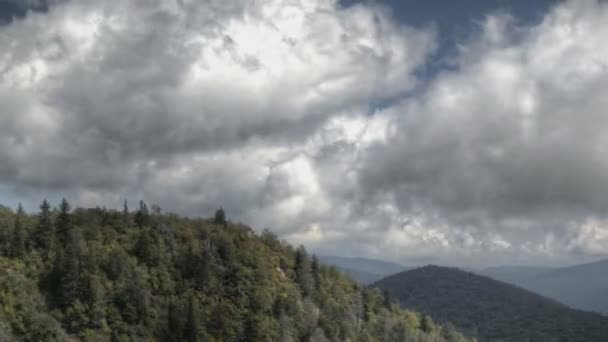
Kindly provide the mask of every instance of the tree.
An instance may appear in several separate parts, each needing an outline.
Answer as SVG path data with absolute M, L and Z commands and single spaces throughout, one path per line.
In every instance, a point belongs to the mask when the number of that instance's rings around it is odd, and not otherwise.
M 466 342 L 466 338 L 456 330 L 455 326 L 452 323 L 448 322 L 442 326 L 441 332 L 441 336 L 445 338 L 447 341 L 452 342 Z
M 386 308 L 390 310 L 391 308 L 391 299 L 390 294 L 388 290 L 384 289 L 383 292 L 383 303 L 385 307 Z
M 38 215 L 38 225 L 34 234 L 33 239 L 34 243 L 36 247 L 47 251 L 51 249 L 53 243 L 54 233 L 54 228 L 52 223 L 51 212 L 51 207 L 48 201 L 45 199 L 42 203 L 40 207 L 40 211 Z
M 295 258 L 295 267 L 296 279 L 299 286 L 304 296 L 308 296 L 312 294 L 313 286 L 313 279 L 311 269 L 311 263 L 306 250 L 304 246 L 300 246 L 296 251 Z
M 190 342 L 196 342 L 200 341 L 200 335 L 201 331 L 200 324 L 200 314 L 198 304 L 195 297 L 191 295 L 188 310 L 188 314 L 185 327 L 184 328 L 184 340 Z
M 175 298 L 170 298 L 167 308 L 167 328 L 165 334 L 165 342 L 174 342 L 181 341 L 184 334 L 184 326 L 183 311 L 181 307 L 181 303 Z
M 70 229 L 70 237 L 65 247 L 64 252 L 59 263 L 59 275 L 60 279 L 59 283 L 60 297 L 60 303 L 64 308 L 69 306 L 81 299 L 84 291 L 83 284 L 84 275 L 82 271 L 83 253 L 84 243 L 82 235 L 78 229 Z
M 24 256 L 26 252 L 25 239 L 25 234 L 22 220 L 24 219 L 24 212 L 21 203 L 19 203 L 17 211 L 15 218 L 13 232 L 11 242 L 10 251 L 10 255 L 15 258 L 20 258 Z
M 158 243 L 158 237 L 155 232 L 148 229 L 142 229 L 136 242 L 135 247 L 134 253 L 138 258 L 141 262 L 149 266 L 157 266 L 160 261 L 159 257 L 162 252 Z
M 315 290 L 319 290 L 321 281 L 320 278 L 320 268 L 318 260 L 318 258 L 313 253 L 312 260 L 312 264 L 311 266 L 314 285 Z
M 71 208 L 67 200 L 63 197 L 60 207 L 60 211 L 56 221 L 56 231 L 57 239 L 61 247 L 65 247 L 69 241 L 71 233 L 73 226 L 73 222 L 72 217 L 70 213 Z
M 312 336 L 311 335 L 310 341 L 313 342 L 327 342 L 329 341 L 325 335 L 322 329 L 318 328 L 317 328 Z
M 0 256 L 0 341 L 63 341 L 71 338 L 86 341 L 151 341 L 174 342 L 201 341 L 280 341 L 284 342 L 369 341 L 448 341 L 441 337 L 456 336 L 448 329 L 435 328 L 430 335 L 420 330 L 420 314 L 403 312 L 394 302 L 391 310 L 384 309 L 381 291 L 356 284 L 333 268 L 325 267 L 303 247 L 293 248 L 268 231 L 258 236 L 238 225 L 221 228 L 209 219 L 191 219 L 163 213 L 149 214 L 152 224 L 160 222 L 170 230 L 169 234 L 144 223 L 141 229 L 132 221 L 136 210 L 129 214 L 130 224 L 124 225 L 122 210 L 69 208 L 66 200 L 55 214 L 45 200 L 36 216 L 0 206 L 0 243 L 6 244 L 5 255 Z M 29 222 L 34 223 L 31 238 L 42 238 L 36 232 L 51 233 L 52 248 L 46 258 L 43 249 L 31 249 L 26 242 L 22 257 L 8 258 L 14 235 L 13 226 L 29 232 Z M 594 339 L 582 339 L 581 342 L 607 340 L 608 332 Z M 538 336 L 540 341 L 554 340 L 543 330 Z M 67 233 L 62 245 L 56 238 Z M 140 205 L 140 213 L 146 214 L 146 205 Z M 36 244 L 46 245 L 48 241 L 42 239 Z M 584 333 L 586 325 L 577 330 Z M 364 320 L 364 310 L 369 316 Z
M 421 329 L 425 332 L 427 333 L 431 333 L 436 330 L 437 327 L 431 317 L 427 315 L 424 315 L 422 319 L 421 325 Z
M 195 283 L 195 287 L 202 290 L 209 290 L 213 285 L 214 281 L 213 277 L 214 271 L 214 265 L 213 254 L 210 246 L 203 246 L 200 256 L 194 256 L 191 260 L 196 260 L 195 271 L 194 275 Z
M 218 210 L 217 209 L 214 218 L 213 223 L 219 225 L 224 225 L 224 227 L 227 223 L 225 212 L 221 206 L 220 207 Z
M 290 342 L 294 341 L 292 334 L 292 324 L 289 318 L 284 309 L 280 309 L 279 317 L 278 321 L 278 325 L 279 333 L 278 331 L 279 338 L 278 342 Z
M 128 225 L 129 221 L 129 214 L 128 203 L 127 199 L 125 199 L 123 205 L 123 209 L 122 213 L 123 223 L 126 225 Z
M 138 227 L 143 228 L 143 227 L 148 225 L 149 223 L 149 212 L 146 203 L 142 200 L 140 200 L 140 207 L 136 214 L 135 218 L 135 222 Z

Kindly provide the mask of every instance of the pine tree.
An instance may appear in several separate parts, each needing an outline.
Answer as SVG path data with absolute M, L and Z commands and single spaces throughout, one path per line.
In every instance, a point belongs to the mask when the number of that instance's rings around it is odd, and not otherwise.
M 214 218 L 213 223 L 219 225 L 224 225 L 224 227 L 227 223 L 226 217 L 224 209 L 220 206 L 220 207 L 216 212 Z
M 318 260 L 318 258 L 313 253 L 312 260 L 312 265 L 311 265 L 314 284 L 314 286 L 315 290 L 319 290 L 321 281 L 320 278 L 320 266 Z
M 213 278 L 213 255 L 210 246 L 204 246 L 200 254 L 200 257 L 194 258 L 197 259 L 194 277 L 195 281 L 195 285 L 197 289 L 206 290 L 212 288 Z
M 67 200 L 63 198 L 60 207 L 60 211 L 56 221 L 56 230 L 57 240 L 60 245 L 63 249 L 68 243 L 70 238 L 73 225 L 72 217 L 70 213 L 71 208 Z
M 129 214 L 128 203 L 127 199 L 124 200 L 122 216 L 124 224 L 127 225 L 129 224 Z
M 296 280 L 304 296 L 308 296 L 312 294 L 313 286 L 313 279 L 311 269 L 311 263 L 306 250 L 304 246 L 300 246 L 296 251 L 295 260 L 295 266 Z
M 294 341 L 292 334 L 292 325 L 289 318 L 284 309 L 281 309 L 279 314 L 278 323 L 279 327 L 278 328 L 279 342 L 290 342 Z
M 54 233 L 54 228 L 52 223 L 51 212 L 51 207 L 48 201 L 45 199 L 42 203 L 40 207 L 40 211 L 38 215 L 38 225 L 34 234 L 33 239 L 36 247 L 48 251 L 51 249 L 53 243 Z
M 22 206 L 20 202 L 15 218 L 13 232 L 10 249 L 10 255 L 15 258 L 20 258 L 24 256 L 26 252 L 25 239 L 25 234 L 22 220 L 24 219 L 24 212 Z
M 184 326 L 183 311 L 179 302 L 176 298 L 171 298 L 168 304 L 167 311 L 167 329 L 165 338 L 165 342 L 174 342 L 181 341 L 181 338 L 184 334 Z
M 158 265 L 160 261 L 159 256 L 162 252 L 159 248 L 158 242 L 158 238 L 154 232 L 148 229 L 142 229 L 136 242 L 135 247 L 134 253 L 138 258 L 141 262 L 151 267 Z
M 77 229 L 71 229 L 69 239 L 66 244 L 59 266 L 60 283 L 60 303 L 64 308 L 69 306 L 79 300 L 80 302 L 84 290 L 83 285 L 84 277 L 82 264 L 83 258 L 83 237 Z
M 391 305 L 391 299 L 389 291 L 385 289 L 384 291 L 383 289 L 383 303 L 385 307 L 386 308 L 390 310 L 392 306 Z
M 184 340 L 190 342 L 198 342 L 201 340 L 200 337 L 201 330 L 200 325 L 200 313 L 196 299 L 193 295 L 190 297 L 190 301 L 188 309 L 188 315 L 185 327 L 184 328 Z
M 426 315 L 424 315 L 422 319 L 421 325 L 421 329 L 425 332 L 428 333 L 432 333 L 437 328 L 434 322 L 430 316 Z
M 143 227 L 148 225 L 149 223 L 149 212 L 146 203 L 142 200 L 140 200 L 140 207 L 135 216 L 135 222 L 138 227 L 143 228 Z

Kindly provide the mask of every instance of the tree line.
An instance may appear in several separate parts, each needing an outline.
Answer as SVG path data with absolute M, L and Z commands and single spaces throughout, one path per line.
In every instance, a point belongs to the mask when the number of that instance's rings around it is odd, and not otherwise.
M 269 231 L 257 233 L 247 226 L 229 221 L 223 208 L 219 208 L 212 218 L 188 218 L 162 212 L 158 206 L 149 207 L 141 200 L 136 211 L 130 211 L 126 201 L 122 210 L 99 208 L 72 208 L 65 198 L 55 209 L 45 199 L 36 214 L 27 214 L 20 204 L 16 210 L 0 206 L 0 340 L 49 341 L 79 340 L 84 341 L 423 341 L 469 341 L 452 327 L 434 324 L 430 318 L 398 307 L 386 293 L 358 285 L 330 267 L 324 266 L 302 246 L 294 248 Z

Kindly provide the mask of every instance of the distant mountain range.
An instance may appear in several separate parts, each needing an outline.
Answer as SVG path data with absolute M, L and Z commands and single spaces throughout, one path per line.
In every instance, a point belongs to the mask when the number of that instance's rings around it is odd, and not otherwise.
M 608 318 L 597 314 L 573 309 L 552 300 L 512 285 L 472 273 L 452 268 L 433 266 L 428 266 L 392 275 L 371 285 L 387 291 L 403 307 L 415 309 L 436 319 L 443 323 L 450 322 L 467 334 L 478 337 L 480 342 L 497 341 L 528 341 L 532 342 L 559 341 L 566 341 L 570 342 L 585 341 L 593 342 L 608 341 Z M 525 277 L 529 276 L 530 269 L 515 270 L 511 269 L 511 273 L 518 273 Z M 553 279 L 561 279 L 562 272 L 553 273 Z
M 490 267 L 482 270 L 469 268 L 464 270 L 517 286 L 555 300 L 573 308 L 608 315 L 608 260 L 595 262 L 567 267 L 558 268 L 537 266 L 506 266 Z M 336 267 L 343 273 L 361 284 L 368 285 L 380 280 L 385 277 L 404 271 L 410 270 L 415 267 L 380 260 L 363 258 L 352 258 L 332 256 L 320 256 L 319 260 L 324 264 Z
M 379 260 L 363 258 L 352 258 L 332 256 L 319 256 L 319 260 L 324 264 L 335 267 L 350 278 L 361 284 L 368 285 L 385 277 L 412 268 L 396 263 Z
M 510 283 L 559 301 L 574 308 L 608 314 L 608 260 L 562 268 L 530 267 L 509 266 L 488 268 L 477 273 L 505 282 Z

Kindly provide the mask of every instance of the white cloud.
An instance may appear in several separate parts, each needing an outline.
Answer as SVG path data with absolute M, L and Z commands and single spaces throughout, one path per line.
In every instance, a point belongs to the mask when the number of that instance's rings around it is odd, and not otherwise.
M 262 228 L 267 226 L 303 242 L 339 238 L 353 213 L 345 198 L 356 195 L 356 164 L 360 150 L 387 137 L 389 119 L 384 114 L 369 115 L 368 104 L 394 98 L 416 86 L 415 71 L 435 47 L 435 32 L 409 28 L 396 23 L 384 8 L 362 5 L 344 8 L 335 1 L 314 0 L 272 1 L 86 1 L 61 2 L 45 14 L 33 13 L 0 29 L 0 45 L 12 47 L 0 53 L 0 101 L 7 110 L 0 119 L 4 147 L 0 151 L 4 164 L 0 169 L 0 183 L 33 197 L 49 191 L 66 193 L 81 205 L 120 204 L 123 197 L 143 197 L 168 209 L 188 214 L 206 214 L 223 204 L 233 216 Z
M 432 29 L 417 30 L 396 23 L 387 10 L 372 5 L 340 6 L 337 1 L 313 0 L 224 1 L 90 0 L 59 3 L 47 14 L 32 14 L 0 29 L 0 58 L 0 103 L 5 111 L 0 117 L 0 187 L 35 197 L 41 193 L 64 192 L 83 205 L 120 205 L 125 195 L 133 200 L 142 197 L 171 211 L 202 216 L 224 204 L 230 216 L 262 228 L 270 227 L 295 243 L 304 243 L 321 252 L 452 263 L 508 262 L 515 260 L 544 260 L 601 254 L 603 235 L 601 225 L 588 221 L 591 216 L 602 222 L 608 198 L 608 142 L 603 130 L 607 123 L 608 49 L 602 38 L 608 35 L 608 6 L 602 3 L 573 1 L 558 5 L 536 27 L 515 27 L 515 21 L 505 16 L 489 16 L 478 35 L 464 43 L 453 70 L 440 72 L 424 89 L 417 89 L 416 69 L 424 66 L 437 43 Z M 388 108 L 370 113 L 370 106 L 401 98 L 410 95 Z
M 502 250 L 514 259 L 519 251 L 532 260 L 567 258 L 572 221 L 577 227 L 592 215 L 604 215 L 608 196 L 608 156 L 604 130 L 608 123 L 605 113 L 608 81 L 608 49 L 601 41 L 608 23 L 608 8 L 605 3 L 570 1 L 555 7 L 539 25 L 527 28 L 516 27 L 508 17 L 490 16 L 482 26 L 482 32 L 463 47 L 455 70 L 440 73 L 424 94 L 404 101 L 396 107 L 388 109 L 396 118 L 393 124 L 398 127 L 385 143 L 368 151 L 366 166 L 362 173 L 362 184 L 371 193 L 390 193 L 403 214 L 422 206 L 433 225 L 426 227 L 432 231 L 437 226 L 454 241 L 458 241 L 453 232 L 471 232 L 474 239 L 482 242 L 476 254 L 490 253 L 498 258 Z M 601 249 L 588 243 L 591 239 L 582 238 L 577 242 L 586 256 Z M 582 227 L 580 234 L 589 236 Z

